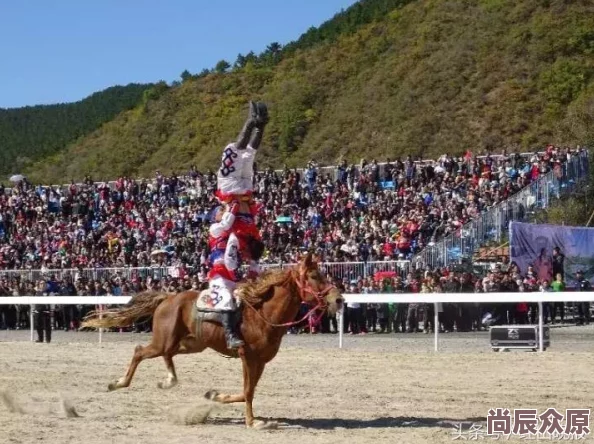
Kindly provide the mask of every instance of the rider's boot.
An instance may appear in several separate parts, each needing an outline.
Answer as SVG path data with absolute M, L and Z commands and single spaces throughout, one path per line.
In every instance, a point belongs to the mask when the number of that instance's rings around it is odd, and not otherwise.
M 222 317 L 222 324 L 224 329 L 226 342 L 229 349 L 237 349 L 245 344 L 243 341 L 237 337 L 236 333 L 234 330 L 235 325 L 235 321 L 234 317 L 235 313 L 234 311 L 226 311 L 221 313 Z
M 264 126 L 268 123 L 269 119 L 268 109 L 266 104 L 263 102 L 259 102 L 255 105 L 256 115 L 256 122 L 258 126 Z

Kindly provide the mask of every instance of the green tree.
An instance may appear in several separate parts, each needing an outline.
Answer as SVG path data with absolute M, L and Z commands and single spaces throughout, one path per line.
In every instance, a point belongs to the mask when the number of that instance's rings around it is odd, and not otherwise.
M 218 73 L 226 73 L 229 69 L 232 66 L 225 60 L 220 60 L 215 66 L 214 70 Z
M 257 58 L 256 54 L 252 51 L 250 51 L 245 57 L 245 64 L 250 63 L 255 63 L 257 62 Z
M 180 77 L 183 83 L 191 79 L 192 78 L 192 74 L 187 70 L 185 70 L 181 73 Z
M 260 58 L 265 65 L 270 66 L 276 65 L 280 61 L 282 52 L 282 46 L 278 42 L 274 42 L 267 46 L 266 50 L 261 54 Z
M 247 62 L 246 57 L 241 54 L 238 54 L 237 58 L 233 66 L 234 69 L 240 69 L 245 67 Z

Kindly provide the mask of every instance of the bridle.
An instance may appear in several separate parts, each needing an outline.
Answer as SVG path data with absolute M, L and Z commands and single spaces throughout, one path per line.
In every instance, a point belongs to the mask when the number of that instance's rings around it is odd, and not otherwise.
M 319 323 L 325 311 L 329 307 L 325 296 L 332 290 L 337 288 L 331 284 L 325 285 L 323 289 L 317 291 L 313 289 L 307 278 L 307 269 L 300 269 L 298 277 L 295 277 L 295 272 L 291 271 L 290 277 L 293 279 L 299 290 L 299 295 L 301 302 L 310 305 L 311 303 L 307 300 L 307 295 L 311 295 L 315 301 L 315 306 L 308 311 L 303 317 L 296 321 L 292 321 L 284 323 L 278 324 L 273 323 L 268 320 L 254 307 L 246 301 L 241 302 L 247 304 L 266 324 L 272 327 L 290 327 L 301 323 L 313 315 L 312 324 Z M 314 314 L 317 310 L 319 314 Z

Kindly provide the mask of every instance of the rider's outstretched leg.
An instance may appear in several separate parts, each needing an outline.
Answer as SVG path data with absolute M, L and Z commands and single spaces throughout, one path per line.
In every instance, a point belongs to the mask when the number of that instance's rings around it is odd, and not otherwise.
M 252 131 L 255 127 L 258 121 L 258 107 L 254 102 L 250 101 L 248 117 L 241 130 L 239 134 L 235 143 L 235 148 L 239 150 L 244 150 L 247 146 L 249 142 L 251 135 Z

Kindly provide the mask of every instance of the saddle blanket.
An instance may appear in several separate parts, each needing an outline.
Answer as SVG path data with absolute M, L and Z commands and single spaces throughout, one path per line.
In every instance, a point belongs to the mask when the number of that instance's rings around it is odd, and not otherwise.
M 203 290 L 198 297 L 193 312 L 195 323 L 194 321 L 195 334 L 197 338 L 201 338 L 201 327 L 203 322 L 209 322 L 222 325 L 222 312 L 216 309 L 216 305 L 211 302 L 210 294 L 208 290 Z M 236 327 L 241 321 L 241 310 L 237 310 L 232 318 L 232 322 Z M 237 301 L 237 305 L 239 308 L 239 301 Z
M 200 292 L 196 302 L 196 307 L 198 311 L 212 312 L 216 312 L 221 310 L 220 306 L 222 301 L 220 297 L 213 297 L 208 289 L 207 289 Z M 236 306 L 239 307 L 241 302 L 239 298 L 234 295 L 233 297 L 235 301 Z

